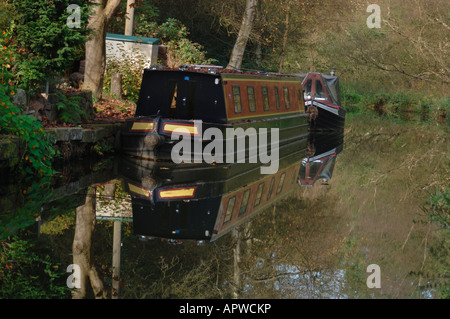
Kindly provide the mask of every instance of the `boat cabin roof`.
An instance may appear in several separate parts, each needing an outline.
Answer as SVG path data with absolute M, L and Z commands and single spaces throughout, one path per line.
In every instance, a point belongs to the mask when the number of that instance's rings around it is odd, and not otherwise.
M 167 118 L 188 119 L 200 119 L 204 121 L 215 123 L 223 123 L 238 122 L 268 117 L 281 116 L 304 112 L 304 104 L 300 78 L 295 76 L 281 75 L 255 71 L 245 72 L 215 68 L 205 66 L 201 68 L 159 69 L 145 69 L 135 116 L 161 116 Z
M 301 79 L 303 88 L 310 92 L 314 84 L 315 93 L 324 90 L 322 94 L 326 94 L 330 97 L 332 104 L 336 105 L 341 106 L 340 98 L 339 83 L 339 77 L 335 75 L 330 75 L 313 72 L 308 73 L 301 73 L 293 74 Z M 320 92 L 318 94 L 314 94 L 315 97 L 320 96 Z M 319 84 L 316 82 L 320 82 Z M 319 90 L 319 86 L 321 87 Z

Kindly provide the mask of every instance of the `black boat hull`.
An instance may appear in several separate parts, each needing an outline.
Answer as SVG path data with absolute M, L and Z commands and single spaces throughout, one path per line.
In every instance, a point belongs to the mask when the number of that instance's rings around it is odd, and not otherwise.
M 204 134 L 207 129 L 212 128 L 218 129 L 223 135 L 223 157 L 221 162 L 227 163 L 227 142 L 226 129 L 232 129 L 234 130 L 241 129 L 245 132 L 249 132 L 249 129 L 253 129 L 256 134 L 256 138 L 259 143 L 261 129 L 267 129 L 267 142 L 269 145 L 268 149 L 270 152 L 270 143 L 273 142 L 271 134 L 271 129 L 277 129 L 279 138 L 277 142 L 280 152 L 280 156 L 284 156 L 283 151 L 285 145 L 291 145 L 300 141 L 307 141 L 309 124 L 306 113 L 301 115 L 281 117 L 260 121 L 256 121 L 228 124 L 206 123 L 200 121 L 201 125 L 200 131 L 201 135 L 191 137 L 191 153 L 189 157 L 193 160 L 197 158 L 202 158 L 202 154 L 196 151 L 202 152 L 205 148 L 212 140 L 204 138 Z M 124 128 L 120 133 L 120 151 L 124 154 L 145 159 L 155 160 L 172 161 L 172 151 L 175 145 L 180 140 L 171 140 L 171 134 L 164 131 L 164 125 L 174 123 L 181 125 L 194 125 L 195 121 L 168 120 L 160 118 L 148 117 L 143 118 L 128 120 Z M 250 138 L 246 136 L 245 149 L 240 149 L 236 141 L 234 149 L 234 158 L 237 159 L 237 153 L 245 151 L 247 161 L 251 149 L 256 155 L 259 144 L 253 145 L 250 142 Z M 151 131 L 143 132 L 132 130 L 133 124 L 139 121 L 154 121 L 154 126 Z M 194 146 L 200 140 L 201 148 Z M 153 141 L 157 138 L 157 143 L 147 143 Z
M 318 110 L 318 114 L 316 114 L 315 118 L 310 117 L 310 130 L 315 131 L 343 130 L 345 126 L 345 118 L 346 112 L 341 107 L 339 110 L 333 109 L 329 106 L 321 103 L 318 103 L 314 101 L 313 104 Z

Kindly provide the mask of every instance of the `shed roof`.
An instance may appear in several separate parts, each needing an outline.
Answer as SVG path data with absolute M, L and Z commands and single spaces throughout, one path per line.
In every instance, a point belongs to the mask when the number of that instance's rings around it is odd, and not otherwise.
M 119 34 L 106 33 L 106 40 L 115 41 L 130 42 L 155 45 L 161 44 L 158 38 L 141 37 L 135 36 L 130 36 Z

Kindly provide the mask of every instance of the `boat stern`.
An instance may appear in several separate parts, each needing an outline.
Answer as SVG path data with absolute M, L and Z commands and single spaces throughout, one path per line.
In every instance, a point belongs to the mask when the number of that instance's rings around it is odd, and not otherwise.
M 193 137 L 201 136 L 202 132 L 201 123 L 203 121 L 166 119 L 166 118 L 147 116 L 127 120 L 125 125 L 120 134 L 120 141 L 119 148 L 121 152 L 125 154 L 142 158 L 154 160 L 158 158 L 162 159 L 170 155 L 171 148 L 178 140 L 172 140 L 172 134 L 183 135 L 189 135 Z

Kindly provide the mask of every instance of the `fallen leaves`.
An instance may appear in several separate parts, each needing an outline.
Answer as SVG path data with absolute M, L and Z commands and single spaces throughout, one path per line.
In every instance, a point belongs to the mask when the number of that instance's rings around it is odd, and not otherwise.
M 102 120 L 106 119 L 111 120 L 121 120 L 132 117 L 134 116 L 136 108 L 135 104 L 131 102 L 125 100 L 104 98 L 98 101 L 94 105 L 96 116 L 96 120 Z
M 129 101 L 105 97 L 100 99 L 93 105 L 95 117 L 94 119 L 86 121 L 84 124 L 91 124 L 109 122 L 120 121 L 134 116 L 136 108 L 135 104 Z M 44 127 L 73 127 L 77 126 L 74 124 L 62 122 L 61 120 L 50 122 L 45 118 L 42 122 Z

